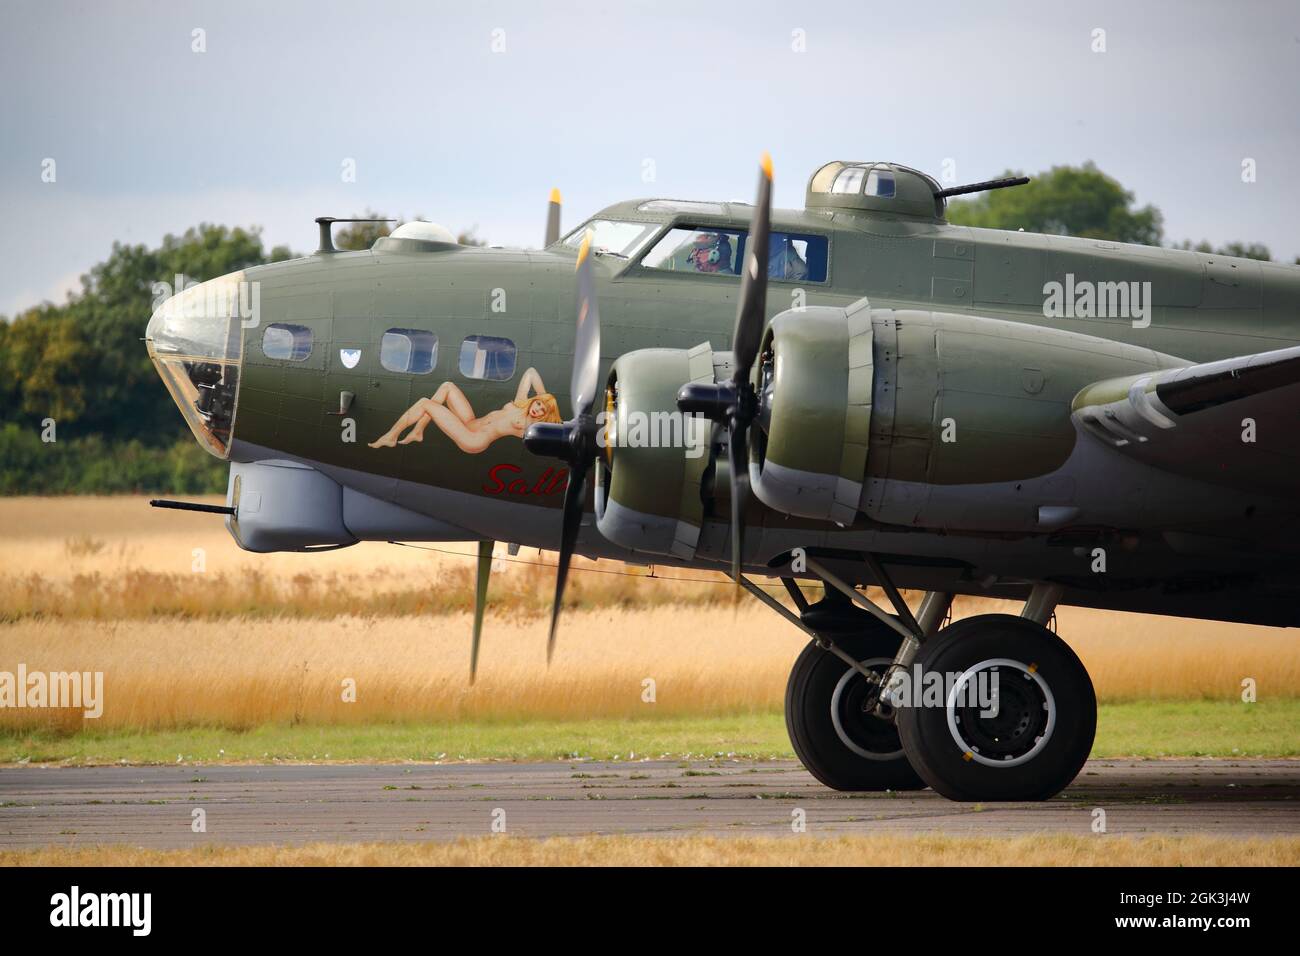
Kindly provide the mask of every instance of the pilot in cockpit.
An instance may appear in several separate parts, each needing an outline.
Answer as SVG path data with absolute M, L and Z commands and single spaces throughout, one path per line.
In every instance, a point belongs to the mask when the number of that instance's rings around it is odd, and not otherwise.
M 793 281 L 801 281 L 808 277 L 808 264 L 800 254 L 793 241 L 786 235 L 777 233 L 770 236 L 768 275 L 770 279 Z
M 730 240 L 724 233 L 700 232 L 694 237 L 686 259 L 698 272 L 731 275 L 735 274 L 732 264 L 732 250 Z
M 738 275 L 733 260 L 733 251 L 730 235 L 720 232 L 700 231 L 691 239 L 686 256 L 687 263 L 698 272 L 725 275 Z M 809 272 L 807 263 L 788 235 L 778 233 L 770 235 L 768 276 L 772 279 L 791 281 L 801 281 L 807 278 Z

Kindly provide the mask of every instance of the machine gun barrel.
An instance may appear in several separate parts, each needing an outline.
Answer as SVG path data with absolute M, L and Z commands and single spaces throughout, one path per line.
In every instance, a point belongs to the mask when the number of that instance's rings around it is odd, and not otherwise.
M 1030 182 L 1030 177 L 1014 177 L 981 182 L 953 187 L 939 191 L 935 195 L 943 198 L 1022 185 Z

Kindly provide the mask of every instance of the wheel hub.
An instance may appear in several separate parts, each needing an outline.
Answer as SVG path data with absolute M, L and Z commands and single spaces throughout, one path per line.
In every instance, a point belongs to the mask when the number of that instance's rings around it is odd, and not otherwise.
M 1056 704 L 1050 689 L 1035 665 L 1007 659 L 993 659 L 980 662 L 961 674 L 949 692 L 946 704 L 948 727 L 955 741 L 967 759 L 992 767 L 1013 767 L 1032 759 L 1049 741 L 1056 724 Z M 997 689 L 990 694 L 976 694 L 991 688 Z
M 902 750 L 892 718 L 892 711 L 878 708 L 878 689 L 869 683 L 857 669 L 849 668 L 837 683 L 831 701 L 831 715 L 836 734 L 844 745 L 863 758 L 871 760 L 895 760 L 902 756 Z M 870 658 L 860 662 L 862 666 L 878 674 L 883 674 L 893 662 L 887 658 Z

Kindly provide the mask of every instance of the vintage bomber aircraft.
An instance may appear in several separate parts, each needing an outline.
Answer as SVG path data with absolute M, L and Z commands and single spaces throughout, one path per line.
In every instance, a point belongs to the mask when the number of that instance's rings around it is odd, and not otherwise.
M 771 164 L 763 163 L 756 205 L 643 199 L 611 205 L 561 239 L 555 193 L 542 252 L 461 247 L 436 225 L 409 222 L 363 252 L 335 253 L 324 217 L 316 255 L 223 277 L 181 292 L 158 308 L 147 329 L 148 351 L 200 444 L 231 466 L 225 522 L 241 547 L 254 551 L 328 549 L 366 540 L 480 541 L 475 662 L 493 540 L 561 550 L 551 640 L 571 554 L 724 570 L 811 637 L 790 676 L 785 709 L 793 747 L 809 770 L 830 787 L 853 790 L 930 786 L 953 799 L 1045 799 L 1072 781 L 1091 749 L 1096 714 L 1094 690 L 1079 660 L 1049 626 L 1057 604 L 1289 626 L 1300 620 L 1296 421 L 1300 382 L 1300 268 L 1183 251 L 954 226 L 944 221 L 947 196 L 1015 183 L 997 182 L 945 190 L 923 173 L 890 163 L 829 163 L 811 176 L 804 210 L 770 210 Z M 621 432 L 635 413 L 688 413 L 674 442 L 633 441 Z M 985 614 L 944 625 L 956 593 L 1024 600 L 1022 615 Z M 945 674 L 944 693 L 928 702 L 906 692 L 910 675 Z M 745 575 L 776 575 L 788 586 L 794 611 Z M 996 677 L 995 706 L 957 691 Z M 819 579 L 825 597 L 810 604 L 794 579 Z M 898 589 L 926 592 L 914 614 Z M 866 598 L 864 585 L 881 586 L 881 604 Z

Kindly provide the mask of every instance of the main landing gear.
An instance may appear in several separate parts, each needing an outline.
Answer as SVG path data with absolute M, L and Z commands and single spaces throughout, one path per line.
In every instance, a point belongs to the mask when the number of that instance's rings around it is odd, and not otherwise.
M 801 617 L 815 628 L 818 637 L 809 643 L 796 660 L 788 681 L 785 702 L 786 725 L 795 753 L 806 768 L 821 782 L 837 791 L 916 790 L 926 786 L 904 753 L 890 706 L 878 706 L 880 681 L 891 666 L 902 639 L 896 631 L 830 589 L 824 599 L 806 609 Z M 851 657 L 860 666 L 856 667 L 827 649 L 828 642 Z M 875 683 L 860 668 L 875 676 Z
M 1061 594 L 1056 585 L 1036 585 L 1021 617 L 1000 614 L 978 615 L 942 628 L 952 595 L 928 593 L 915 618 L 877 560 L 869 554 L 863 558 L 895 610 L 888 614 L 811 557 L 807 567 L 825 583 L 826 598 L 810 605 L 792 581 L 786 584 L 800 612 L 796 615 L 746 579 L 741 584 L 813 637 L 790 672 L 785 704 L 787 726 L 796 755 L 816 778 L 833 789 L 857 791 L 918 789 L 927 785 L 950 799 L 974 801 L 1042 800 L 1057 794 L 1076 777 L 1091 750 L 1096 726 L 1096 700 L 1088 674 L 1070 648 L 1045 626 Z

